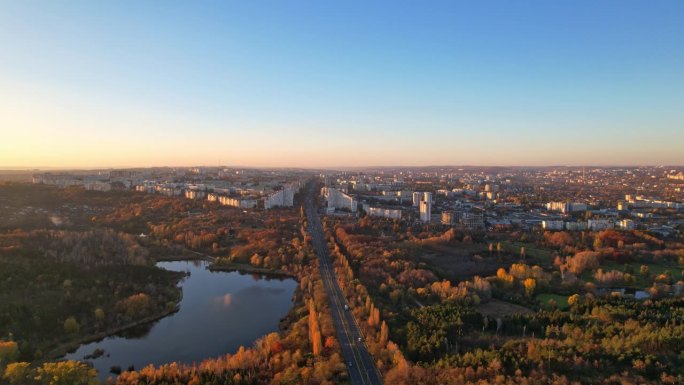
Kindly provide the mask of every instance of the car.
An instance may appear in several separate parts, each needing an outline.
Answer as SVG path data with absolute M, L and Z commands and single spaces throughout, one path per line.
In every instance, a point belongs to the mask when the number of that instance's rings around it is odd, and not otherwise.
M 362 337 L 358 337 L 358 342 L 362 342 L 363 341 Z
M 344 306 L 345 310 L 349 310 L 349 306 L 345 304 Z
M 349 368 L 350 367 L 352 367 L 352 363 L 350 360 L 348 363 Z

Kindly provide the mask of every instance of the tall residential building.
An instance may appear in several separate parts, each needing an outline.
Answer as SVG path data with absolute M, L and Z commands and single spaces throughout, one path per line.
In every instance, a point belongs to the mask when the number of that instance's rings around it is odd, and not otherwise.
M 420 202 L 420 220 L 425 223 L 430 223 L 431 219 L 431 208 L 432 206 L 431 201 L 423 200 L 421 201 Z
M 423 196 L 424 195 L 420 192 L 413 192 L 412 195 L 413 206 L 415 207 L 419 207 L 420 205 L 420 201 L 422 200 Z

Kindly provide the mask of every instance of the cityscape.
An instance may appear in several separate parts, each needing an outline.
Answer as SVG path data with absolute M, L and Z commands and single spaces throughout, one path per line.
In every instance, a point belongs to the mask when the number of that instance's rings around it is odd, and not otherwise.
M 675 1 L 469 2 L 460 1 L 390 2 L 201 1 L 0 1 L 0 266 L 0 385 L 579 385 L 684 384 L 684 3 Z

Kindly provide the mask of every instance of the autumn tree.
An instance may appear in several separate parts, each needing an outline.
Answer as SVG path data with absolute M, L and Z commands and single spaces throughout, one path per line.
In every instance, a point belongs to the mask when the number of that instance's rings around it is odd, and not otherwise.
M 387 343 L 389 339 L 389 334 L 388 327 L 385 321 L 383 320 L 381 325 L 380 338 L 380 344 L 384 347 Z
M 37 369 L 35 379 L 45 385 L 93 385 L 98 384 L 96 370 L 84 363 L 76 361 L 60 361 L 58 362 L 51 362 L 45 363 Z
M 526 278 L 524 282 L 525 292 L 528 297 L 531 297 L 536 287 L 536 280 L 533 278 Z
M 14 363 L 11 363 L 7 365 L 1 378 L 5 380 L 11 385 L 21 385 L 29 383 L 29 377 L 31 376 L 31 372 L 29 369 L 30 364 L 27 362 L 18 362 Z
M 15 359 L 18 353 L 18 346 L 16 342 L 12 341 L 6 341 L 0 340 L 0 366 Z
M 322 338 L 318 319 L 313 299 L 309 300 L 309 314 L 308 319 L 309 335 L 309 339 L 312 346 L 312 351 L 315 357 L 321 354 L 322 348 Z

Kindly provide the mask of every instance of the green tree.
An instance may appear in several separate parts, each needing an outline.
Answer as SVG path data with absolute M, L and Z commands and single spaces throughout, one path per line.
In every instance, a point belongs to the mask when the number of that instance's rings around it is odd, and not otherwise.
M 78 333 L 80 329 L 80 325 L 79 324 L 74 317 L 68 317 L 64 322 L 63 326 L 65 331 L 70 334 L 76 334 Z
M 103 322 L 105 318 L 105 314 L 103 309 L 101 308 L 96 308 L 94 312 L 95 318 L 98 322 Z

